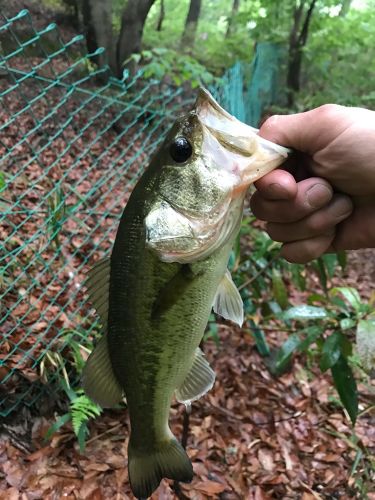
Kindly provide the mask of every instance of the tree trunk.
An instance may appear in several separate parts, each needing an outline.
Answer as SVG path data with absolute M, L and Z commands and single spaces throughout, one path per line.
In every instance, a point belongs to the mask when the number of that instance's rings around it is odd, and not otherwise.
M 233 0 L 232 9 L 231 14 L 228 20 L 228 22 L 226 36 L 227 37 L 231 35 L 233 30 L 233 22 L 237 13 L 238 13 L 239 8 L 240 0 Z
M 72 23 L 75 30 L 80 31 L 82 30 L 82 25 L 81 21 L 80 8 L 81 0 L 63 0 L 63 3 L 65 7 L 65 11 L 69 14 L 69 17 L 72 16 L 72 20 L 70 22 Z
M 165 16 L 165 11 L 164 0 L 161 0 L 160 6 L 160 10 L 156 28 L 156 31 L 162 31 L 162 26 Z
M 341 17 L 345 17 L 348 13 L 350 9 L 352 1 L 353 0 L 343 0 L 341 3 L 341 9 L 339 14 Z
M 97 56 L 92 60 L 100 67 L 102 67 L 108 63 L 113 70 L 114 68 L 113 34 L 112 29 L 112 4 L 111 0 L 82 0 L 82 16 L 85 29 L 86 42 L 89 53 L 93 53 L 100 47 L 105 48 L 105 52 Z
M 303 49 L 307 42 L 308 33 L 314 8 L 317 0 L 312 0 L 304 16 L 305 0 L 301 0 L 299 6 L 295 8 L 293 25 L 290 33 L 289 54 L 289 59 L 287 75 L 288 101 L 288 106 L 293 106 L 294 102 L 295 93 L 300 90 L 300 85 L 302 61 Z
M 185 26 L 184 31 L 182 35 L 181 42 L 181 46 L 184 48 L 193 46 L 199 18 L 201 7 L 201 0 L 190 0 L 190 4 L 188 14 L 185 22 Z
M 117 76 L 121 78 L 125 64 L 131 72 L 134 69 L 132 64 L 127 63 L 132 53 L 140 53 L 144 25 L 149 11 L 155 0 L 128 0 L 125 8 L 122 14 L 121 28 L 117 44 L 117 52 L 116 56 L 117 64 Z

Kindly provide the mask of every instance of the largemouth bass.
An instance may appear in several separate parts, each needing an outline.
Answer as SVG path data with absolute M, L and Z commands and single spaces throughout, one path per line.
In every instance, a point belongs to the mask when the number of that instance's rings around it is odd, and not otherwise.
M 83 383 L 86 393 L 103 407 L 111 407 L 126 397 L 129 412 L 131 428 L 128 450 L 128 465 L 131 488 L 137 498 L 149 497 L 164 477 L 183 482 L 192 480 L 193 470 L 187 454 L 171 432 L 168 423 L 172 399 L 188 404 L 205 394 L 214 385 L 215 375 L 198 346 L 203 336 L 212 307 L 218 314 L 241 325 L 243 320 L 243 306 L 241 298 L 226 268 L 233 242 L 239 230 L 246 191 L 250 184 L 282 163 L 289 150 L 258 137 L 256 129 L 242 123 L 223 110 L 208 92 L 201 89 L 192 111 L 176 121 L 156 155 L 134 189 L 122 215 L 111 257 L 98 263 L 90 273 L 87 283 L 90 298 L 100 316 L 103 327 L 103 335 L 84 368 Z

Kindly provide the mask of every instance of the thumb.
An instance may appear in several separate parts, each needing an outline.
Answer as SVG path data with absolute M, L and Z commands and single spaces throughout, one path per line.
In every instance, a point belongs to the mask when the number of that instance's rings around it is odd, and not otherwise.
M 259 135 L 271 141 L 284 146 L 292 148 L 312 156 L 316 152 L 324 148 L 347 127 L 346 120 L 341 120 L 346 108 L 338 105 L 328 104 L 305 112 L 287 115 L 274 115 L 267 119 L 260 128 Z

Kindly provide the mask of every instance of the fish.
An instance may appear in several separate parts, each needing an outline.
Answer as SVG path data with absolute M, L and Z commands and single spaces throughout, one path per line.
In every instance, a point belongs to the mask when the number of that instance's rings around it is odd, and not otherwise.
M 238 120 L 222 108 L 208 91 L 201 88 L 192 109 L 176 121 L 132 192 L 121 217 L 110 258 L 102 259 L 90 270 L 86 285 L 89 297 L 99 316 L 102 327 L 102 336 L 87 361 L 83 371 L 82 384 L 87 395 L 102 407 L 113 407 L 126 397 L 131 429 L 128 447 L 128 466 L 130 486 L 136 498 L 148 498 L 164 478 L 189 483 L 193 477 L 193 468 L 188 455 L 171 431 L 169 425 L 170 408 L 174 399 L 189 406 L 213 387 L 216 375 L 199 347 L 212 309 L 219 315 L 242 326 L 244 317 L 242 300 L 227 268 L 232 246 L 240 228 L 246 191 L 252 183 L 281 164 L 288 156 L 289 150 L 258 136 L 258 130 Z

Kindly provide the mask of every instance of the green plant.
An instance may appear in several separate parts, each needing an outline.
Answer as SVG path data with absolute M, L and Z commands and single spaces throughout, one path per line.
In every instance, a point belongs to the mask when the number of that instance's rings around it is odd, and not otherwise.
M 47 223 L 52 241 L 54 242 L 56 249 L 60 249 L 60 242 L 59 235 L 64 221 L 66 217 L 66 201 L 64 193 L 62 187 L 58 187 L 50 193 L 47 199 Z
M 71 384 L 66 366 L 68 360 L 74 372 L 75 378 L 81 375 L 86 360 L 92 349 L 92 342 L 88 340 L 86 336 L 76 330 L 66 330 L 61 337 L 60 347 L 64 352 L 64 357 L 61 352 L 53 351 L 47 351 L 40 364 L 40 372 L 42 380 L 46 382 L 54 375 L 57 376 L 59 386 L 63 389 L 69 400 L 69 408 L 67 412 L 57 417 L 56 421 L 52 424 L 45 435 L 45 439 L 47 440 L 64 425 L 70 422 L 77 438 L 80 450 L 84 452 L 86 440 L 89 430 L 88 425 L 90 420 L 100 416 L 102 411 L 101 407 L 88 398 L 82 389 L 75 387 Z
M 145 50 L 140 53 L 132 55 L 129 59 L 142 66 L 142 76 L 146 79 L 153 79 L 162 80 L 166 77 L 170 78 L 173 84 L 177 86 L 187 82 L 191 84 L 192 88 L 196 88 L 200 85 L 209 86 L 209 85 L 218 84 L 220 80 L 211 73 L 196 59 L 190 55 L 182 54 L 176 50 L 160 47 L 149 50 Z
M 357 386 L 353 371 L 355 364 L 353 356 L 353 347 L 356 333 L 358 359 L 361 367 L 369 370 L 375 366 L 375 340 L 374 299 L 367 302 L 362 300 L 356 289 L 344 286 L 329 288 L 334 275 L 346 265 L 345 255 L 325 255 L 307 266 L 291 264 L 279 258 L 279 245 L 273 242 L 264 231 L 254 226 L 254 218 L 246 216 L 241 227 L 242 255 L 238 241 L 233 250 L 229 264 L 232 274 L 243 298 L 246 319 L 245 330 L 254 337 L 259 354 L 266 357 L 265 363 L 274 375 L 280 375 L 290 366 L 293 355 L 297 353 L 307 354 L 309 362 L 315 363 L 322 372 L 331 371 L 333 381 L 342 403 L 354 424 L 358 413 L 358 403 Z M 288 338 L 278 349 L 272 350 L 267 343 L 265 331 L 274 329 L 289 332 Z M 289 291 L 291 287 L 302 292 L 303 304 L 291 305 Z M 317 276 L 322 293 L 315 292 L 307 293 L 310 276 Z
M 82 389 L 75 390 L 65 384 L 62 384 L 65 392 L 70 400 L 69 407 L 69 411 L 58 417 L 54 424 L 51 425 L 45 436 L 45 440 L 50 439 L 54 433 L 67 423 L 71 422 L 74 433 L 77 438 L 79 446 L 81 452 L 85 451 L 86 439 L 89 432 L 88 424 L 90 420 L 100 416 L 102 410 L 100 406 L 95 403 L 85 395 Z
M 6 187 L 5 173 L 1 171 L 0 172 L 0 192 L 2 192 Z

